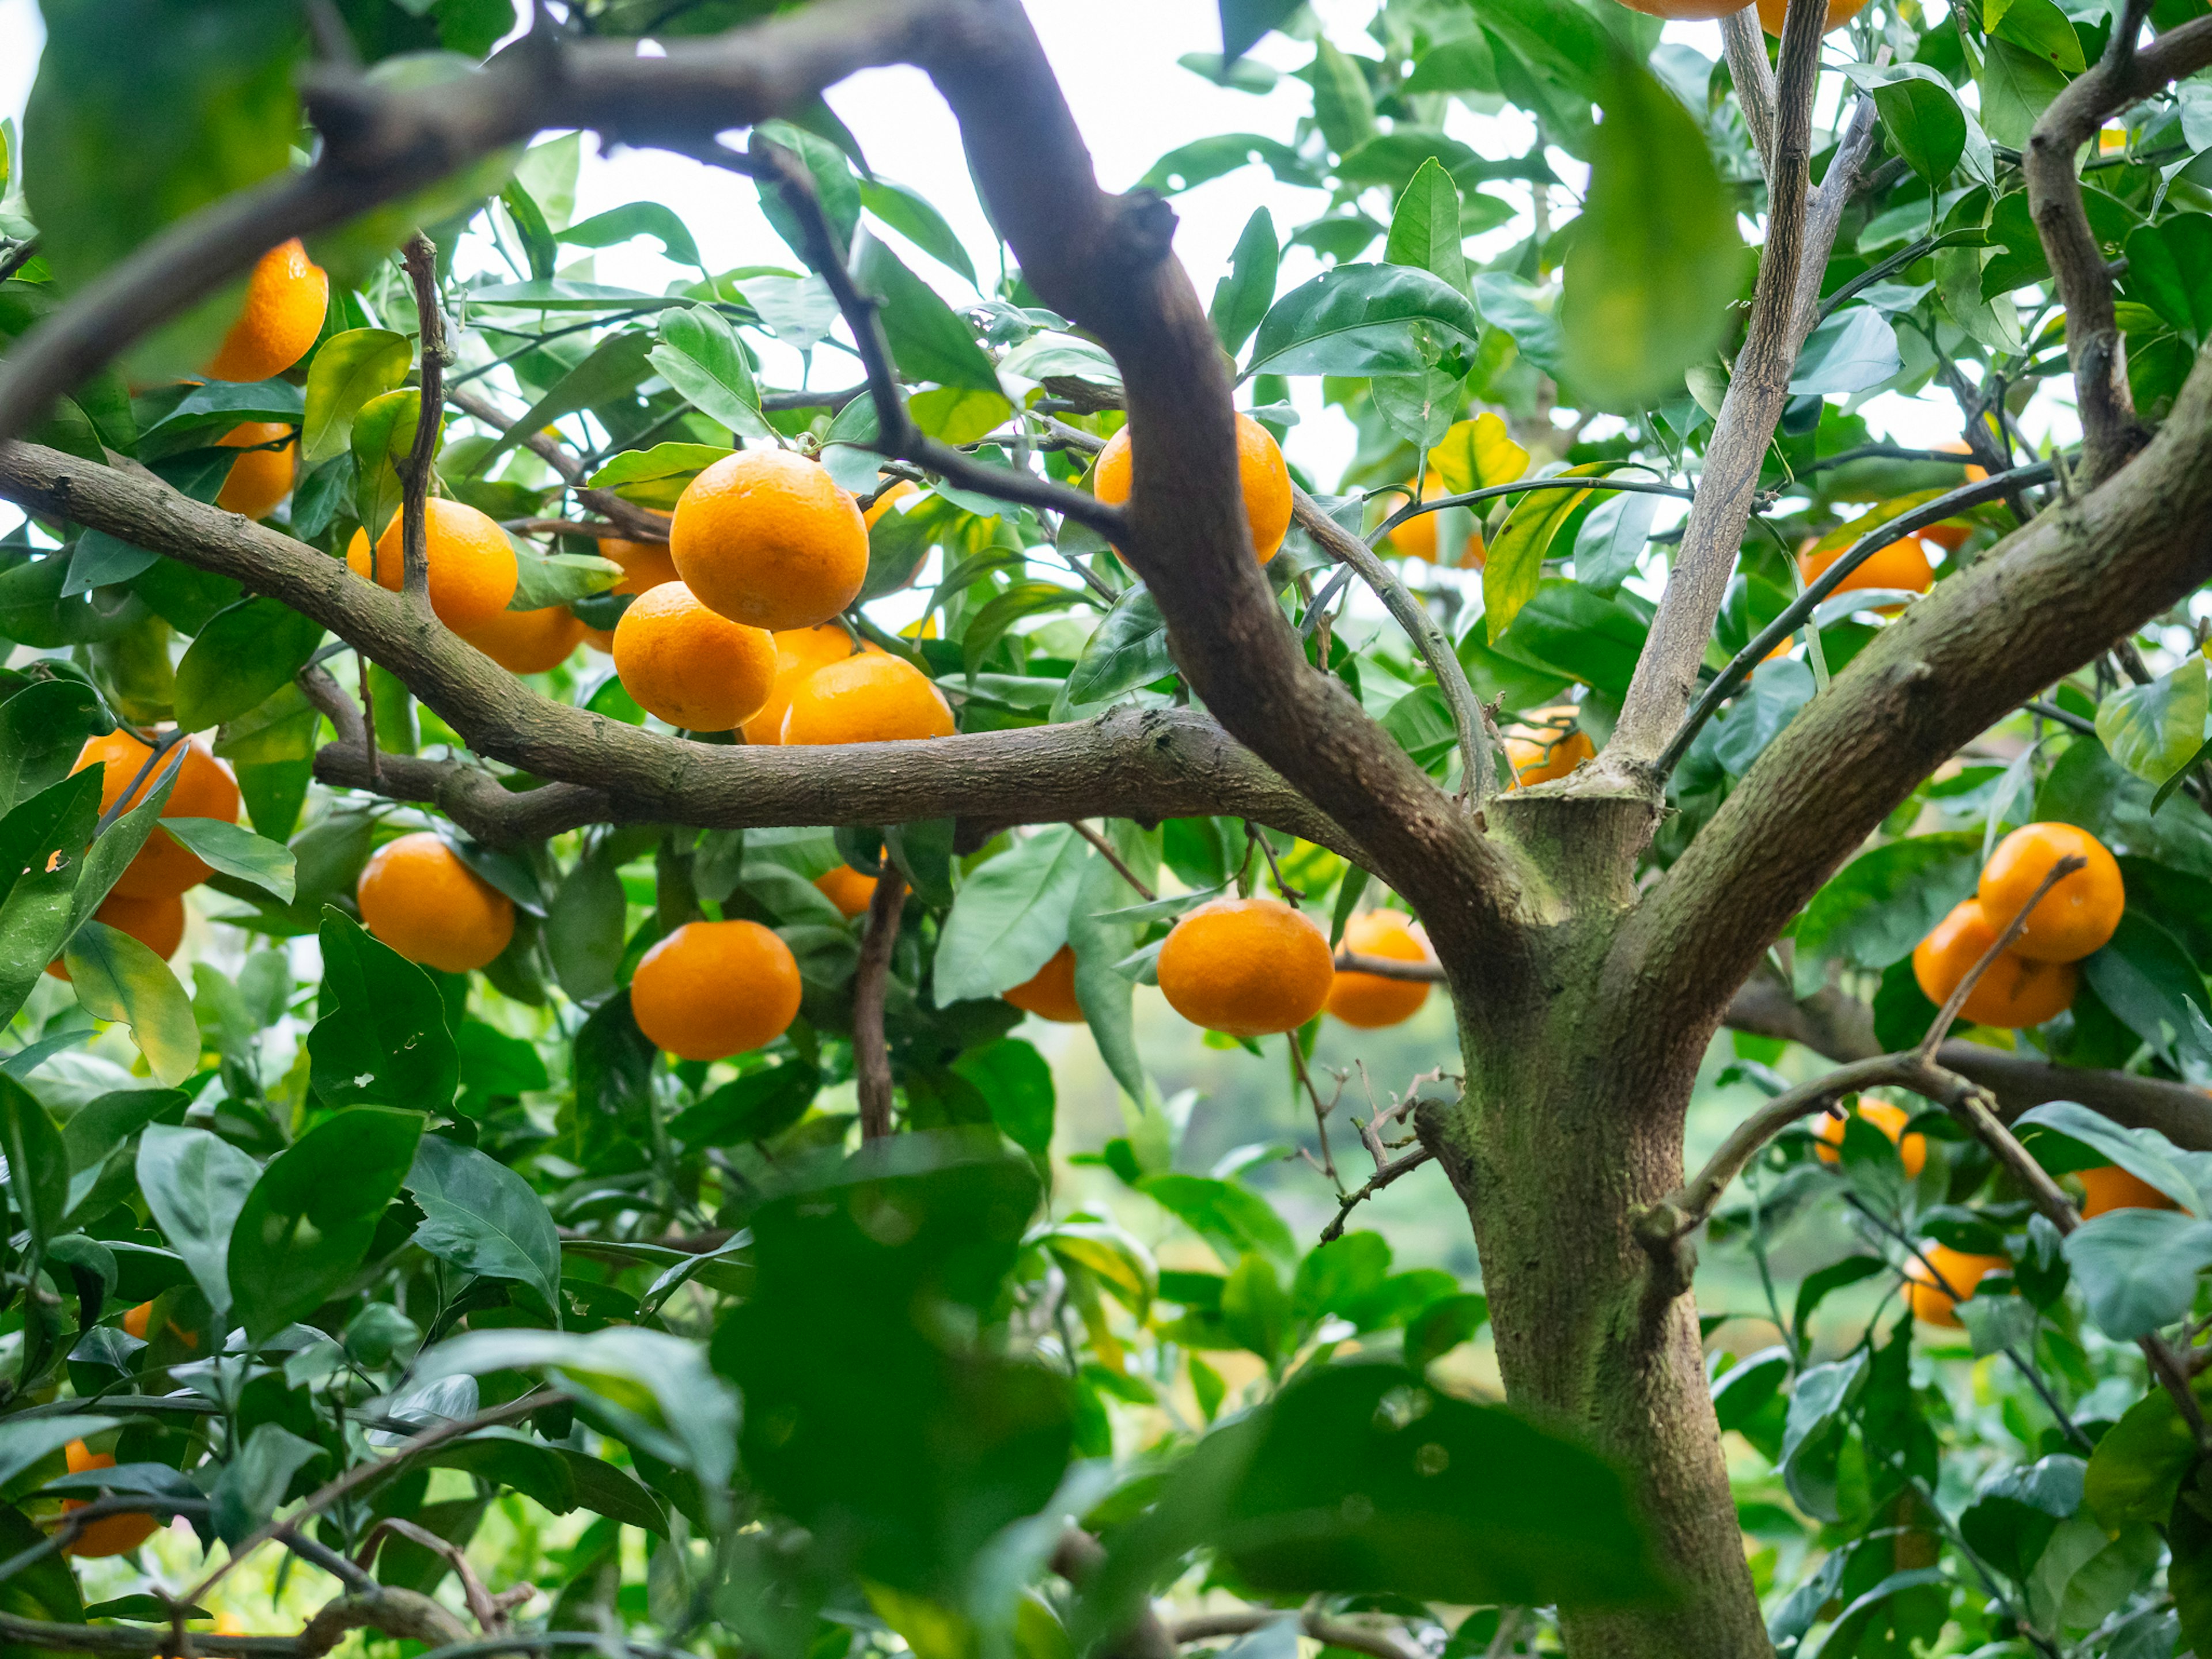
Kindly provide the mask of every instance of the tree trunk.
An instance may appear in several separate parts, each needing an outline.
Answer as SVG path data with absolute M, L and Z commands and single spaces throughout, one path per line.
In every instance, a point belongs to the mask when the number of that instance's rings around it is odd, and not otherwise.
M 1464 1103 L 1422 1124 L 1471 1213 L 1502 1374 L 1514 1403 L 1573 1428 L 1613 1458 L 1638 1486 L 1660 1559 L 1680 1588 L 1680 1600 L 1666 1608 L 1564 1616 L 1568 1652 L 1577 1659 L 1771 1659 L 1747 1566 L 1704 1369 L 1694 1300 L 1653 1291 L 1650 1260 L 1630 1231 L 1634 1211 L 1681 1184 L 1683 1121 L 1707 1033 L 1619 1030 L 1620 988 L 1607 965 L 1618 923 L 1633 903 L 1632 860 L 1653 818 L 1643 802 L 1515 797 L 1492 804 L 1494 818 L 1534 853 L 1551 883 L 1550 914 L 1532 927 L 1522 994 L 1500 998 L 1494 976 L 1481 998 L 1455 984 L 1467 1074 Z

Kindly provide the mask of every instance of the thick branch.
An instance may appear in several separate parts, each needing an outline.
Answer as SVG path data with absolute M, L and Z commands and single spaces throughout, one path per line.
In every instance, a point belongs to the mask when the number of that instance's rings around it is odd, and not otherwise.
M 2148 435 L 2135 410 L 2115 309 L 2112 276 L 2086 212 L 2075 167 L 2077 154 L 2111 116 L 2178 78 L 2212 64 L 2212 18 L 2194 19 L 2137 51 L 2136 40 L 2149 8 L 2146 0 L 2130 0 L 2099 63 L 2065 88 L 2039 118 L 2021 158 L 2033 217 L 2064 307 L 2068 350 L 2083 429 L 2083 459 L 2077 482 L 2092 486 L 2101 483 L 2140 449 Z
M 1325 1616 L 1310 1609 L 1297 1616 L 1275 1608 L 1243 1612 L 1202 1614 L 1176 1621 L 1170 1632 L 1178 1645 L 1221 1638 L 1243 1635 L 1295 1616 L 1303 1632 L 1324 1645 L 1371 1656 L 1371 1659 L 1415 1659 L 1412 1650 L 1385 1631 Z
M 1748 6 L 1720 20 L 1725 58 L 1745 124 L 1759 157 L 1762 172 L 1771 179 L 1775 175 L 1775 81 L 1766 54 L 1764 32 L 1755 6 Z
M 410 279 L 417 307 L 420 358 L 420 399 L 416 424 L 403 480 L 402 524 L 403 569 L 402 592 L 416 605 L 427 610 L 429 606 L 427 506 L 442 422 L 444 374 L 447 356 L 442 307 L 437 285 L 435 244 L 418 231 L 404 247 L 404 264 Z M 369 526 L 370 535 L 380 533 L 382 526 Z

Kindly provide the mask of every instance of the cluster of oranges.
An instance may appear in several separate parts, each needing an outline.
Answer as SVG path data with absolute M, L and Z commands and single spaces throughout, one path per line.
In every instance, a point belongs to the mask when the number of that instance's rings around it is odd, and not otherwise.
M 1310 917 L 1279 900 L 1255 897 L 1214 899 L 1182 915 L 1162 945 L 1156 963 L 1158 984 L 1171 1007 L 1194 1024 L 1235 1036 L 1254 1037 L 1293 1030 L 1324 1012 L 1358 1029 L 1378 1029 L 1409 1019 L 1426 1000 L 1428 983 L 1357 971 L 1338 972 L 1327 936 Z M 1407 963 L 1427 962 L 1430 953 L 1407 916 L 1393 911 L 1374 911 L 1350 919 L 1342 938 L 1345 949 L 1354 953 Z M 1020 1006 L 1031 1006 L 1019 998 L 1027 986 L 1008 994 Z
M 313 347 L 323 327 L 330 295 L 327 274 L 310 261 L 301 243 L 294 238 L 262 256 L 250 274 L 240 312 L 204 371 L 213 380 L 248 383 L 268 380 L 292 368 Z M 291 427 L 280 422 L 245 422 L 216 441 L 219 446 L 244 451 L 228 472 L 215 505 L 255 520 L 265 518 L 292 489 L 297 444 Z
M 88 740 L 71 770 L 100 767 L 102 815 L 137 807 L 167 767 L 176 766 L 176 777 L 161 815 L 165 817 L 204 817 L 235 823 L 240 809 L 241 797 L 231 773 L 198 739 L 186 744 L 181 763 L 173 762 L 166 753 L 153 766 L 155 750 L 124 730 Z M 94 919 L 134 938 L 167 960 L 182 943 L 186 921 L 183 894 L 214 873 L 210 866 L 167 832 L 156 827 L 95 911 Z M 69 972 L 58 958 L 46 971 L 65 980 Z
M 1997 957 L 1967 995 L 1960 1011 L 1970 1022 L 2013 1030 L 2040 1024 L 2070 1006 L 2078 986 L 2077 962 L 2104 946 L 2118 928 L 2126 902 L 2118 861 L 2096 837 L 2071 824 L 2038 822 L 2013 832 L 1998 843 L 1981 873 L 1976 894 L 1954 908 L 1916 948 L 1911 959 L 1916 980 L 1932 1002 L 1944 1003 L 2063 858 L 2079 858 L 2082 866 L 2061 878 L 2035 905 L 2016 940 Z

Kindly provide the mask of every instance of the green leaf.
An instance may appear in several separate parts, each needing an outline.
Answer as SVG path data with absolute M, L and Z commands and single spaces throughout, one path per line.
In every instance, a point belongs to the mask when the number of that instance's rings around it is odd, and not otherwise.
M 527 611 L 568 603 L 608 591 L 623 579 L 623 567 L 614 562 L 592 555 L 562 554 L 541 556 L 518 547 L 517 553 L 518 583 L 508 610 Z
M 710 306 L 696 306 L 663 312 L 659 326 L 657 343 L 647 354 L 650 363 L 691 404 L 715 422 L 748 437 L 768 440 L 776 435 L 759 408 L 759 395 L 743 346 L 727 321 Z
M 2025 147 L 2037 119 L 2067 84 L 2065 75 L 2045 57 L 2000 37 L 1988 38 L 1980 76 L 1982 125 L 1993 142 L 2017 149 Z
M 1894 841 L 1865 853 L 1832 877 L 1808 905 L 1794 928 L 1794 983 L 1798 997 L 1811 996 L 1825 984 L 1832 964 L 1875 972 L 1901 960 L 1960 902 L 1974 891 L 1983 861 L 1981 837 L 1966 831 L 1921 836 Z
M 602 339 L 583 360 L 552 386 L 487 449 L 474 459 L 473 472 L 483 476 L 500 455 L 563 416 L 629 396 L 659 367 L 651 361 L 653 337 L 638 330 L 625 330 Z M 360 453 L 360 441 L 356 435 L 356 452 Z
M 419 1142 L 404 1185 L 426 1216 L 413 1241 L 430 1255 L 480 1277 L 518 1280 L 530 1286 L 559 1318 L 560 1243 L 556 1230 L 542 1199 L 520 1175 L 479 1151 L 436 1135 L 425 1135 Z
M 857 286 L 880 302 L 880 313 L 899 371 L 904 378 L 993 392 L 1000 391 L 994 363 L 976 342 L 969 328 L 928 285 L 913 274 L 881 240 L 863 232 L 853 252 L 853 275 Z
M 626 498 L 653 507 L 671 508 L 691 479 L 706 468 L 735 452 L 728 448 L 681 442 L 663 443 L 644 451 L 625 451 L 611 459 L 586 481 L 590 488 L 611 489 Z
M 1246 377 L 1260 373 L 1346 376 L 1417 374 L 1432 368 L 1455 347 L 1473 353 L 1480 322 L 1467 297 L 1427 270 L 1401 265 L 1356 264 L 1336 266 L 1286 295 L 1271 307 L 1259 327 Z
M 2166 931 L 2137 908 L 2125 911 L 2111 941 L 2081 963 L 2082 978 L 2121 1021 L 2160 1054 L 2172 1056 L 2178 1043 L 2185 1048 L 2194 1044 L 2199 1016 L 2212 1009 L 2201 975 L 2185 948 Z
M 641 200 L 614 208 L 555 232 L 555 240 L 560 243 L 599 249 L 617 246 L 643 235 L 659 240 L 665 256 L 673 262 L 704 268 L 692 235 L 675 212 L 663 204 Z
M 360 328 L 343 331 L 325 341 L 314 355 L 307 376 L 301 446 L 304 464 L 313 467 L 349 452 L 355 419 L 368 402 L 398 386 L 407 375 L 414 356 L 410 337 L 381 328 Z
M 415 1156 L 425 1119 L 420 1111 L 363 1106 L 344 1109 L 319 1123 L 269 1164 L 247 1194 L 232 1233 L 227 1268 L 234 1306 L 251 1340 L 258 1342 L 314 1310 L 347 1285 L 362 1266 L 386 1207 L 398 1195 Z
M 1339 50 L 1324 33 L 1316 42 L 1316 54 L 1309 72 L 1313 83 L 1314 118 L 1331 151 L 1341 157 L 1376 136 L 1378 131 L 1374 98 L 1360 65 Z
M 2112 1211 L 2087 1220 L 2064 1239 L 2064 1255 L 2097 1325 L 2115 1340 L 2131 1341 L 2186 1316 L 2194 1300 L 2200 1272 L 2212 1265 L 2212 1224 L 2177 1212 L 2130 1208 Z
M 908 414 L 922 432 L 955 447 L 975 443 L 1012 417 L 1013 406 L 1002 392 L 947 386 L 917 393 L 908 402 Z M 867 463 L 872 468 L 879 459 L 872 453 Z
M 1982 1483 L 1972 1503 L 1960 1517 L 1960 1534 L 1977 1553 L 2015 1581 L 2026 1581 L 2059 1522 L 2081 1507 L 2087 1467 L 2081 1459 L 2063 1454 L 2043 1457 L 2030 1464 L 1995 1473 Z
M 1216 286 L 1209 315 L 1224 350 L 1235 356 L 1259 327 L 1273 301 L 1280 253 L 1273 222 L 1267 208 L 1261 207 L 1249 217 L 1231 253 L 1230 270 Z
M 2191 653 L 2173 670 L 2145 685 L 2128 685 L 2107 694 L 2096 709 L 2096 732 L 2114 760 L 2153 784 L 2161 783 L 2187 763 L 2205 740 L 2208 716 L 2212 716 L 2212 690 L 2208 690 L 2207 662 L 2200 653 Z
M 687 1146 L 722 1146 L 770 1139 L 801 1120 L 822 1087 L 819 1069 L 804 1062 L 788 1061 L 746 1072 L 677 1115 L 670 1123 L 671 1133 Z
M 841 247 L 853 244 L 863 204 L 859 187 L 845 154 L 830 139 L 789 121 L 774 120 L 759 124 L 755 133 L 795 153 L 811 176 L 817 197 Z M 805 258 L 807 242 L 797 220 L 784 204 L 781 189 L 763 181 L 758 191 L 762 208 L 772 226 L 793 252 Z
M 1922 177 L 1938 185 L 1948 179 L 1963 155 L 1967 140 L 1966 117 L 1948 82 L 1927 64 L 1911 63 L 1885 67 L 1851 65 L 1845 71 L 1855 84 L 1872 96 L 1893 149 Z
M 1146 1107 L 1153 1098 L 1134 1033 L 1134 983 L 1115 967 L 1139 946 L 1142 925 L 1110 920 L 1109 912 L 1138 896 L 1102 857 L 1088 865 L 1067 921 L 1067 941 L 1075 958 L 1074 990 L 1100 1057 L 1130 1101 Z M 1105 831 L 1126 865 L 1148 884 L 1156 879 L 1160 860 L 1160 837 L 1122 819 L 1110 820 Z
M 1066 681 L 1066 701 L 1072 707 L 1101 704 L 1176 672 L 1170 652 L 1165 623 L 1148 590 L 1139 585 L 1122 593 L 1091 634 Z
M 325 637 L 323 625 L 271 598 L 262 596 L 243 599 L 217 612 L 200 630 L 177 667 L 173 700 L 178 722 L 186 731 L 202 731 L 246 714 L 291 684 Z
M 289 904 L 295 896 L 295 856 L 287 846 L 231 823 L 211 818 L 169 817 L 162 819 L 163 830 L 219 872 L 251 883 L 269 891 L 282 903 Z
M 1643 611 L 1618 596 L 1607 597 L 1563 578 L 1545 578 L 1497 644 L 1497 653 L 1511 660 L 1583 681 L 1609 697 L 1618 699 L 1626 693 L 1649 629 Z
M 2087 66 L 2080 40 L 2067 14 L 2051 0 L 2008 0 L 2002 15 L 1989 31 L 1999 40 L 2013 44 L 2068 76 L 2081 74 Z
M 1887 317 L 1869 305 L 1846 307 L 1818 325 L 1807 338 L 1792 372 L 1788 389 L 1793 396 L 1852 392 L 1878 386 L 1899 373 L 1901 362 L 1896 331 Z
M 1012 848 L 969 872 L 942 927 L 934 969 L 934 1002 L 940 1009 L 974 998 L 994 996 L 1032 977 L 1066 940 L 1069 918 L 1085 870 L 1096 855 L 1070 826 L 1055 825 L 1016 841 Z
M 546 951 L 563 991 L 578 1002 L 595 1002 L 614 990 L 625 940 L 626 899 L 621 882 L 606 857 L 595 853 L 579 860 L 562 882 L 547 912 L 544 932 Z
M 975 286 L 978 278 L 968 252 L 955 232 L 931 203 L 911 188 L 880 176 L 859 181 L 860 203 L 867 211 Z
M 219 1537 L 234 1547 L 270 1519 L 283 1501 L 295 1476 L 310 1462 L 328 1455 L 323 1447 L 272 1422 L 256 1424 L 244 1443 L 223 1466 L 212 1491 L 211 1523 Z
M 1721 184 L 1703 132 L 1681 102 L 1640 64 L 1616 52 L 1601 98 L 1607 117 L 1594 135 L 1590 190 L 1565 264 L 1562 311 L 1571 383 L 1606 406 L 1631 410 L 1671 395 L 1688 366 L 1711 356 L 1724 333 L 1743 256 L 1732 198 Z
M 380 538 L 401 505 L 403 490 L 398 467 L 410 459 L 421 415 L 420 389 L 392 391 L 368 399 L 356 412 L 349 440 L 356 469 L 355 510 L 372 544 Z
M 311 1085 L 317 1097 L 331 1107 L 358 1103 L 401 1103 L 421 1110 L 443 1110 L 453 1099 L 459 1076 L 459 1054 L 447 1024 L 445 1001 L 429 975 L 334 909 L 326 910 L 318 931 L 325 973 L 318 1019 L 307 1036 Z
M 253 1159 L 210 1131 L 154 1124 L 143 1130 L 136 1162 L 137 1184 L 164 1238 L 182 1261 L 213 1309 L 217 1322 L 227 1317 L 232 1302 L 228 1263 L 233 1227 L 262 1170 Z
M 2199 343 L 2212 337 L 2212 215 L 2176 215 L 2155 225 L 2143 224 L 2130 231 L 2124 245 L 2129 265 L 2125 281 L 2130 296 L 2151 307 L 2166 322 Z
M 1297 8 L 1300 0 L 1219 0 L 1219 15 L 1223 42 L 1222 57 L 1224 63 L 1232 63 L 1244 54 L 1260 38 L 1285 21 Z
M 1138 1188 L 1214 1247 L 1226 1259 L 1235 1259 L 1255 1250 L 1288 1264 L 1299 1255 L 1291 1231 L 1265 1199 L 1248 1187 L 1233 1182 L 1179 1173 L 1149 1175 L 1137 1183 Z
M 44 1256 L 48 1243 L 61 1231 L 67 1212 L 70 1187 L 70 1165 L 63 1137 L 40 1103 L 15 1079 L 0 1074 L 0 1137 L 4 1137 L 9 1196 L 28 1232 L 30 1255 L 34 1261 Z
M 189 998 L 166 963 L 153 950 L 130 935 L 93 919 L 79 924 L 64 955 L 78 1003 L 94 1018 L 125 1023 L 155 1078 L 167 1086 L 179 1083 L 198 1069 L 202 1044 Z
M 2099 1523 L 2112 1533 L 2136 1523 L 2160 1523 L 2172 1512 L 2181 1484 L 2199 1459 L 2193 1434 L 2181 1419 L 2170 1395 L 2154 1385 L 2142 1400 L 2136 1401 L 2099 1440 L 2087 1465 L 2083 1496 Z
M 1209 135 L 1163 155 L 1136 185 L 1170 196 L 1194 188 L 1251 164 L 1265 165 L 1282 182 L 1319 187 L 1323 182 L 1317 171 L 1280 140 L 1249 133 Z
M 1593 491 L 1580 489 L 1547 489 L 1528 492 L 1519 498 L 1490 547 L 1482 574 L 1487 641 L 1493 647 L 1539 589 L 1543 563 L 1556 537 Z M 1567 469 L 1561 477 L 1596 476 L 1609 469 L 1609 463 L 1593 463 Z
M 87 739 L 112 732 L 116 726 L 95 689 L 80 678 L 59 676 L 24 687 L 0 703 L 0 810 L 9 810 L 69 775 Z
M 1425 158 L 1396 203 L 1383 257 L 1388 264 L 1424 268 L 1463 295 L 1468 291 L 1468 272 L 1462 243 L 1459 188 L 1435 157 Z
M 54 783 L 15 808 L 0 824 L 0 880 L 9 884 L 0 910 L 0 1008 L 11 1018 L 66 940 L 75 916 L 73 898 L 81 860 L 99 813 L 100 772 L 94 767 Z
M 1057 1101 L 1050 1066 L 1030 1042 L 1008 1036 L 966 1053 L 950 1069 L 975 1086 L 989 1106 L 993 1120 L 1010 1140 L 1032 1154 L 1044 1156 L 1051 1144 Z

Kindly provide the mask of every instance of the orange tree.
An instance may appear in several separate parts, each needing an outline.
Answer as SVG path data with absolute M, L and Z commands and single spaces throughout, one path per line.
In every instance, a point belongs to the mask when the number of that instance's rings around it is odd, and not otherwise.
M 2212 1640 L 2212 1501 L 2197 1391 L 2212 1128 L 2212 771 L 2193 594 L 2212 568 L 2212 425 L 2202 0 L 1747 7 L 1715 64 L 1609 0 L 1388 0 L 1349 53 L 1279 0 L 1223 0 L 1223 82 L 1274 84 L 1243 52 L 1276 26 L 1314 44 L 1296 133 L 1206 138 L 1109 196 L 1015 0 L 539 5 L 522 33 L 506 0 L 48 0 L 46 50 L 0 209 L 0 494 L 24 511 L 0 569 L 0 819 L 9 1239 L 0 1332 L 0 1635 L 12 1649 L 291 1659 L 362 1631 L 454 1656 L 515 1650 L 1143 1654 L 1233 1637 L 1399 1655 L 2169 1654 Z M 1300 1242 L 1241 1167 L 1190 1172 L 1132 1032 L 1138 981 L 1231 1043 L 1286 1046 L 1335 1221 Z M 987 282 L 933 204 L 872 171 L 820 94 L 862 68 L 917 64 L 957 116 L 1001 258 Z M 715 273 L 662 204 L 573 220 L 573 147 L 544 131 L 676 150 L 751 179 L 792 264 Z M 1051 1194 L 1054 1093 L 1020 1015 L 1085 1021 L 1125 1096 L 1129 1132 L 1088 1156 L 1130 1194 L 1085 1210 Z M 1364 1031 L 1407 1018 L 1435 981 L 1452 1001 L 1460 1052 L 1356 1117 L 1307 1063 L 1319 1021 Z M 1172 254 L 1173 193 L 1248 164 L 1312 194 L 1305 224 L 1255 216 L 1207 306 Z M 1480 1252 L 1479 1295 L 1355 1225 L 1369 1195 L 1406 1177 L 1449 1182 Z M 320 1597 L 303 1629 L 203 1622 L 264 1544 Z M 1358 428 L 1359 453 L 1333 495 L 1303 469 L 1288 398 L 1304 376 Z M 1929 386 L 1957 402 L 1960 442 L 1927 451 L 1885 441 L 1851 400 Z M 1691 1174 L 1685 1121 L 1720 1028 L 1743 1119 Z M 662 294 L 601 286 L 563 259 L 647 236 L 678 273 Z M 1110 1213 L 1137 1196 L 1209 1247 L 1215 1271 L 1164 1270 Z M 1692 1296 L 1697 1242 L 1765 1294 L 1759 1328 Z M 1508 1405 L 1471 1399 L 1432 1367 L 1487 1324 Z M 765 385 L 770 342 L 853 367 L 837 390 Z M 1528 118 L 1520 154 L 1471 148 L 1455 101 Z M 2080 434 L 2027 443 L 2069 393 Z

